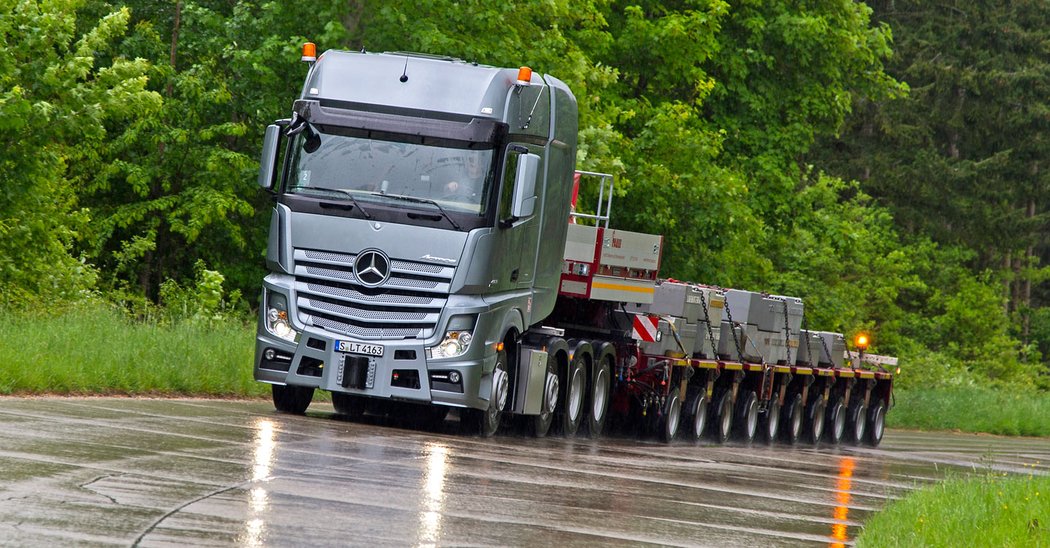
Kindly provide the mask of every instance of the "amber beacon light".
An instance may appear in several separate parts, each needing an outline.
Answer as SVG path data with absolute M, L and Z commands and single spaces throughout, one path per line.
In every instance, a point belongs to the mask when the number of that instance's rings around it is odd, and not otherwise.
M 861 333 L 856 336 L 854 341 L 856 348 L 862 350 L 866 350 L 869 345 L 869 337 L 865 334 Z
M 517 85 L 523 86 L 527 86 L 530 84 L 532 75 L 532 69 L 526 66 L 524 66 L 519 68 L 517 79 Z
M 301 61 L 306 62 L 311 62 L 311 63 L 316 61 L 316 45 L 311 42 L 305 42 L 302 47 L 302 54 Z

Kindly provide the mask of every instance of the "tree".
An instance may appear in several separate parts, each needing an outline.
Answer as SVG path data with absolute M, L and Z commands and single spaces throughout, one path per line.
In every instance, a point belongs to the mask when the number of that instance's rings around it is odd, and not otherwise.
M 135 120 L 141 114 L 155 111 L 160 103 L 158 94 L 146 90 L 148 63 L 140 58 L 127 58 L 114 48 L 126 31 L 130 15 L 128 9 L 118 9 L 90 24 L 79 34 L 77 12 L 85 3 L 71 0 L 39 4 L 33 1 L 5 2 L 0 9 L 0 131 L 0 249 L 0 291 L 6 300 L 43 298 L 50 302 L 74 298 L 93 287 L 96 271 L 70 251 L 75 240 L 90 224 L 91 211 L 80 207 L 69 177 L 69 169 L 111 136 L 106 125 L 117 119 Z

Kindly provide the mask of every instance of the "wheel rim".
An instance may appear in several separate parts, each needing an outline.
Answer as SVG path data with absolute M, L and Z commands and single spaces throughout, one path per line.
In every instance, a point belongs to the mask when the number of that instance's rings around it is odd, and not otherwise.
M 596 377 L 593 398 L 593 416 L 597 422 L 602 420 L 605 411 L 609 388 L 607 381 L 608 377 L 608 371 L 603 367 L 600 368 Z
M 681 405 L 680 401 L 677 397 L 673 397 L 669 406 L 666 420 L 667 422 L 667 429 L 668 439 L 673 438 L 677 431 L 679 425 Z
M 862 441 L 866 433 L 866 420 L 865 422 L 867 408 L 863 406 L 857 409 L 855 424 L 855 441 Z
M 772 441 L 776 436 L 779 430 L 780 410 L 779 405 L 771 404 L 771 405 L 767 412 L 768 416 L 767 423 L 767 438 Z
M 700 397 L 697 399 L 696 408 L 694 409 L 693 432 L 695 438 L 699 438 L 701 436 L 706 425 L 706 415 L 707 413 L 706 398 Z
M 722 404 L 720 407 L 720 436 L 724 438 L 728 436 L 731 425 L 731 405 L 729 397 L 722 397 Z
M 545 404 L 541 410 L 545 416 L 553 413 L 556 408 L 558 401 L 558 394 L 560 387 L 557 375 L 551 372 L 548 372 L 545 387 Z
M 835 416 L 833 426 L 833 431 L 832 433 L 835 440 L 841 439 L 845 429 L 846 418 L 844 413 L 845 409 L 840 402 L 835 408 Z
M 814 408 L 813 424 L 812 429 L 813 438 L 814 442 L 818 441 L 822 437 L 824 428 L 824 410 L 822 407 Z
M 496 405 L 494 410 L 497 414 L 505 409 L 509 391 L 509 380 L 503 363 L 498 363 L 494 373 L 494 379 L 493 379 L 495 394 L 495 401 Z
M 872 436 L 874 440 L 880 440 L 883 434 L 884 428 L 884 422 L 883 407 L 877 408 L 875 416 L 873 417 Z
M 801 410 L 801 402 L 797 399 L 792 406 L 791 419 L 791 434 L 793 439 L 797 438 L 801 433 L 803 421 Z
M 583 395 L 583 375 L 582 368 L 578 367 L 574 367 L 569 384 L 568 406 L 567 413 L 570 420 L 574 422 L 578 419 L 582 405 Z
M 746 431 L 745 433 L 748 439 L 752 439 L 757 431 L 758 419 L 758 407 L 755 398 L 749 399 L 749 404 L 746 417 Z

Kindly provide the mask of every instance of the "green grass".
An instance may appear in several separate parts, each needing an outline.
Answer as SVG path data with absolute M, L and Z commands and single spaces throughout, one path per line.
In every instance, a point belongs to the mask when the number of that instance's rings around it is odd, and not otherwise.
M 966 479 L 953 479 L 914 492 L 888 506 L 869 520 L 857 540 L 857 547 L 948 547 L 971 546 L 1008 547 L 1050 547 L 1050 476 L 1005 476 L 990 473 L 986 476 Z
M 927 430 L 953 430 L 1020 436 L 1050 436 L 1050 393 L 1031 390 L 1008 391 L 985 388 L 946 388 L 942 389 L 895 391 L 896 406 L 887 414 L 887 426 Z
M 103 304 L 87 304 L 59 314 L 4 314 L 0 329 L 0 394 L 115 394 L 172 396 L 191 395 L 234 397 L 256 397 L 268 394 L 268 387 L 252 379 L 254 327 L 243 321 L 190 321 L 163 323 L 134 321 L 113 307 Z

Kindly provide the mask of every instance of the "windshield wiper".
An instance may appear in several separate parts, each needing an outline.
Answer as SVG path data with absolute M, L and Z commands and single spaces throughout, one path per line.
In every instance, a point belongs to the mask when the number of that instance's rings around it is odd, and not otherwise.
M 304 190 L 317 190 L 338 193 L 345 195 L 362 214 L 367 219 L 371 219 L 371 215 L 366 211 L 354 197 L 352 192 L 346 189 L 315 186 L 300 186 L 291 188 L 293 191 Z
M 416 197 L 407 195 L 388 194 L 378 193 L 372 193 L 373 195 L 401 200 L 416 203 L 429 204 L 435 206 L 440 213 L 449 221 L 456 230 L 461 230 L 461 228 L 443 208 L 439 203 L 432 199 Z

